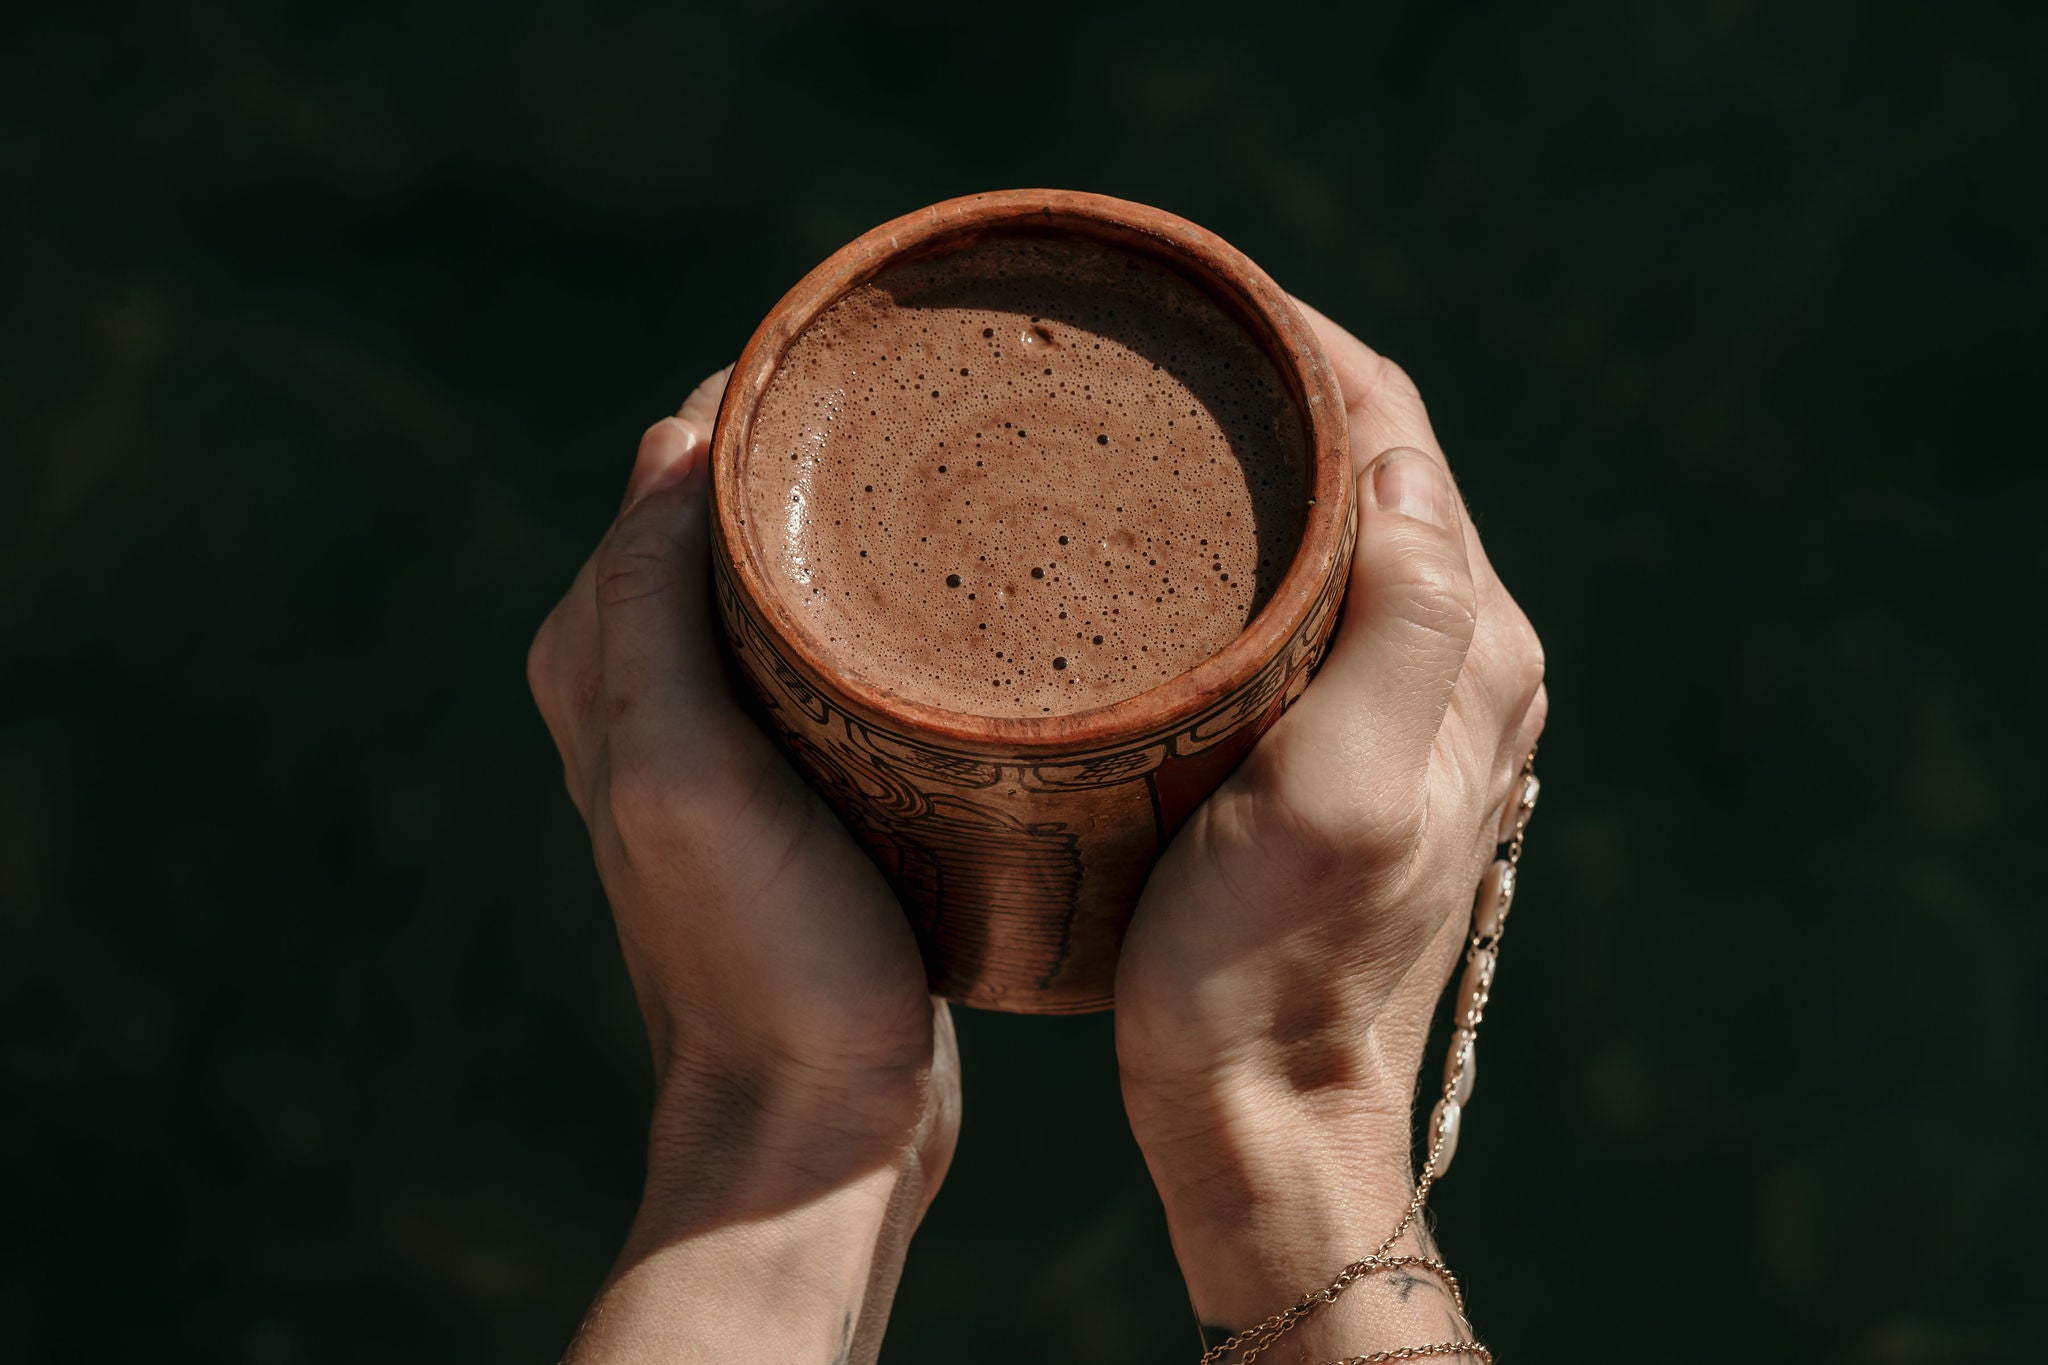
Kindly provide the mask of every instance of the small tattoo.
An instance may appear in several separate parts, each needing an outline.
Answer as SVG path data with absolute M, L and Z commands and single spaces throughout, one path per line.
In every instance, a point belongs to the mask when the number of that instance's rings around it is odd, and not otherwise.
M 833 1365 L 849 1365 L 851 1358 L 852 1336 L 852 1320 L 850 1312 L 843 1313 L 840 1346 L 833 1359 Z
M 1387 1281 L 1395 1287 L 1402 1303 L 1408 1302 L 1417 1286 L 1423 1283 L 1421 1279 L 1404 1268 L 1396 1268 L 1387 1275 Z

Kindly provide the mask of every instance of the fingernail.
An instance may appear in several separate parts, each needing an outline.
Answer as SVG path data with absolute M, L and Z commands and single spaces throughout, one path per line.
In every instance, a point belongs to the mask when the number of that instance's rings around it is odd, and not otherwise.
M 677 419 L 671 419 L 656 427 L 643 441 L 621 507 L 629 508 L 653 493 L 682 484 L 704 469 L 706 442 L 695 424 Z
M 1440 529 L 1449 528 L 1453 515 L 1453 497 L 1449 481 L 1443 470 L 1425 454 L 1411 449 L 1395 449 L 1382 454 L 1375 465 L 1372 483 L 1374 501 L 1379 509 L 1415 519 Z

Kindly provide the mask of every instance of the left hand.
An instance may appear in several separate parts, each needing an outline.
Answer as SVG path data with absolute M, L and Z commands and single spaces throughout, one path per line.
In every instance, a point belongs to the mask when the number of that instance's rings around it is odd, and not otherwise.
M 871 861 L 735 702 L 720 656 L 709 579 L 708 449 L 724 372 L 643 436 L 621 514 L 536 637 L 527 664 L 532 691 L 562 756 L 569 793 L 585 820 L 653 1051 L 657 1082 L 643 1210 L 612 1280 L 586 1325 L 573 1359 L 671 1358 L 707 1350 L 721 1360 L 870 1357 L 905 1244 L 947 1169 L 959 1124 L 959 1074 L 947 1008 L 929 997 L 919 950 L 900 906 Z

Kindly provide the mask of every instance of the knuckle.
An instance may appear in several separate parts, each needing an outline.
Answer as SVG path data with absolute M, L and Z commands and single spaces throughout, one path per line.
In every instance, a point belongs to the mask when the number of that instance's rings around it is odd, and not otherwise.
M 1543 683 L 1545 672 L 1545 652 L 1539 636 L 1524 614 L 1516 608 L 1510 625 L 1508 655 L 1510 672 L 1517 696 L 1526 701 L 1534 696 Z
M 1342 878 L 1367 879 L 1402 860 L 1419 831 L 1419 821 L 1403 818 L 1407 803 L 1377 799 L 1368 775 L 1351 771 L 1340 757 L 1324 766 L 1269 764 L 1255 778 L 1255 787 L 1267 796 L 1260 823 L 1270 848 L 1304 883 L 1315 885 Z
M 1517 627 L 1514 633 L 1515 680 L 1520 698 L 1533 701 L 1541 688 L 1545 679 L 1546 657 L 1541 639 L 1525 615 L 1517 610 L 1516 615 Z
M 657 420 L 644 431 L 639 443 L 637 461 L 644 464 L 650 457 L 661 458 L 664 448 L 672 446 L 679 442 L 686 445 L 694 437 L 687 423 L 679 416 L 669 416 Z
M 607 538 L 597 557 L 596 594 L 600 610 L 667 591 L 676 581 L 675 564 L 677 547 L 674 539 L 664 526 L 643 517 L 620 523 Z
M 728 365 L 708 376 L 693 389 L 679 409 L 678 417 L 707 424 L 715 418 L 733 369 L 733 365 Z
M 528 689 L 546 725 L 559 740 L 573 731 L 578 719 L 590 713 L 598 680 L 594 661 L 565 650 L 565 633 L 557 614 L 552 615 L 541 625 L 527 651 L 525 670 Z
M 1414 553 L 1403 557 L 1398 574 L 1388 576 L 1379 589 L 1383 603 L 1396 618 L 1447 639 L 1470 641 L 1476 624 L 1477 610 L 1475 591 L 1471 576 L 1444 554 Z
M 642 754 L 613 752 L 602 780 L 602 801 L 622 843 L 631 849 L 666 841 L 683 788 L 674 771 Z
M 571 714 L 580 717 L 589 717 L 595 711 L 603 685 L 603 678 L 598 668 L 591 666 L 579 669 L 570 685 L 568 698 Z
M 588 820 L 590 813 L 588 797 L 589 793 L 582 773 L 565 752 L 563 759 L 562 780 L 570 801 L 580 816 Z
M 1414 380 L 1400 364 L 1384 356 L 1380 356 L 1366 403 L 1372 410 L 1394 423 L 1397 428 L 1417 432 L 1427 431 L 1429 423 L 1426 404 Z
M 1412 400 L 1418 404 L 1421 400 L 1419 390 L 1409 373 L 1397 362 L 1383 354 L 1379 356 L 1380 369 L 1377 378 L 1382 392 L 1389 396 Z
M 554 655 L 556 630 L 554 618 L 551 614 L 540 626 L 529 646 L 525 662 L 525 674 L 529 691 L 535 702 L 545 713 L 552 699 L 552 664 Z
M 604 778 L 603 798 L 622 841 L 633 848 L 671 847 L 697 829 L 728 829 L 737 823 L 740 813 L 757 799 L 750 789 L 743 739 L 724 726 L 714 726 L 678 746 L 614 746 Z
M 1359 824 L 1344 811 L 1330 809 L 1322 802 L 1299 800 L 1300 794 L 1281 789 L 1271 793 L 1267 826 L 1275 833 L 1270 847 L 1305 885 L 1324 884 L 1336 878 L 1351 861 Z
M 1489 603 L 1481 623 L 1484 647 L 1475 649 L 1472 657 L 1480 672 L 1475 680 L 1495 710 L 1513 724 L 1527 709 L 1544 680 L 1545 658 L 1542 642 L 1521 608 L 1503 594 L 1498 608 Z

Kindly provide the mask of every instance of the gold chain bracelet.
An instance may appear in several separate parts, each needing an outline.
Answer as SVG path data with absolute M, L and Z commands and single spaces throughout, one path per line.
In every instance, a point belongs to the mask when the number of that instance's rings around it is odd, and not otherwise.
M 1496 847 L 1505 845 L 1504 853 L 1490 865 L 1476 896 L 1442 1091 L 1429 1119 L 1429 1150 L 1412 1198 L 1396 1226 L 1372 1254 L 1346 1266 L 1325 1286 L 1253 1327 L 1246 1328 L 1206 1351 L 1200 1365 L 1218 1365 L 1241 1349 L 1236 1365 L 1250 1365 L 1302 1320 L 1363 1277 L 1397 1268 L 1414 1267 L 1429 1271 L 1446 1285 L 1460 1318 L 1466 1316 L 1462 1288 L 1447 1266 L 1435 1258 L 1389 1254 L 1420 1216 L 1434 1182 L 1446 1172 L 1456 1149 L 1464 1105 L 1470 1100 L 1477 1029 L 1483 1019 L 1497 965 L 1499 944 L 1514 895 L 1526 828 L 1540 791 L 1533 748 L 1525 759 L 1497 833 Z M 1329 1365 L 1365 1365 L 1437 1357 L 1468 1356 L 1492 1365 L 1492 1352 L 1475 1340 L 1461 1340 L 1403 1347 L 1335 1360 Z

